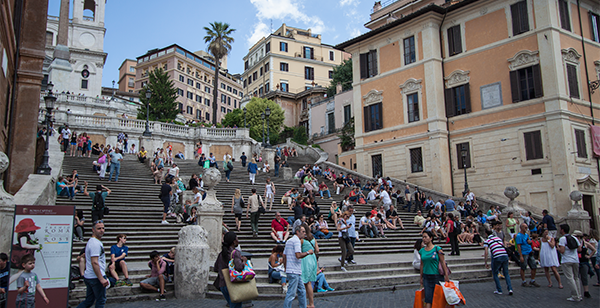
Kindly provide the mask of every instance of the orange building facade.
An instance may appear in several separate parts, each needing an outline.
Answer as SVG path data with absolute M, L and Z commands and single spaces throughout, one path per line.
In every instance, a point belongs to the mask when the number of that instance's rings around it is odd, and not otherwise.
M 588 0 L 575 1 L 553 0 L 527 0 L 493 1 L 489 0 L 425 1 L 419 6 L 412 1 L 399 0 L 383 8 L 376 5 L 367 26 L 373 30 L 336 46 L 352 54 L 356 148 L 340 155 L 340 164 L 351 159 L 357 163 L 357 171 L 365 174 L 390 176 L 460 197 L 465 185 L 464 168 L 467 175 L 469 188 L 477 195 L 504 203 L 508 200 L 503 195 L 505 186 L 516 186 L 521 193 L 518 201 L 562 217 L 571 209 L 570 192 L 578 189 L 584 194 L 583 207 L 592 217 L 591 226 L 597 229 L 599 221 L 598 161 L 593 152 L 590 125 L 597 124 L 597 117 L 600 112 L 600 94 L 597 89 L 594 94 L 588 85 L 600 79 L 600 8 L 597 2 Z
M 118 90 L 122 92 L 126 92 L 133 93 L 135 90 L 136 66 L 138 61 L 130 59 L 125 59 L 119 68 Z

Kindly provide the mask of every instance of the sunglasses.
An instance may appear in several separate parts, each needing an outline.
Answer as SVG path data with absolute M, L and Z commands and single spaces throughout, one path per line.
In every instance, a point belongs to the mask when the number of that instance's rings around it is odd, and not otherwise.
M 96 220 L 98 221 L 94 221 L 93 224 L 95 225 L 99 223 L 103 223 L 103 220 Z

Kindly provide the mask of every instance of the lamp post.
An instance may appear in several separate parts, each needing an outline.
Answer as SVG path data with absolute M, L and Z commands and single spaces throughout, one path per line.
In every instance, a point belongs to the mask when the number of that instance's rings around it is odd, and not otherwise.
M 143 136 L 146 137 L 151 137 L 152 134 L 149 129 L 149 107 L 150 99 L 152 95 L 152 93 L 149 87 L 146 87 L 146 93 L 145 93 L 147 101 L 146 122 L 145 131 L 143 132 Z
M 465 196 L 466 195 L 468 190 L 469 190 L 468 186 L 467 173 L 467 166 L 466 162 L 468 153 L 467 145 L 465 144 L 463 144 L 461 150 L 462 161 L 464 173 L 464 187 L 463 196 Z
M 50 175 L 52 170 L 49 164 L 49 147 L 50 125 L 52 118 L 51 113 L 54 108 L 54 104 L 57 98 L 53 95 L 52 91 L 54 86 L 51 81 L 47 86 L 48 94 L 44 98 L 45 103 L 46 107 L 46 116 L 45 120 L 46 124 L 46 142 L 45 151 L 43 155 L 43 159 L 42 163 L 38 168 L 37 173 L 39 174 Z
M 270 107 L 269 109 L 268 105 L 265 111 L 266 121 L 267 130 L 266 139 L 267 137 L 265 146 L 266 148 L 270 148 L 271 147 L 270 142 L 270 138 L 269 119 L 271 112 Z
M 247 128 L 246 117 L 247 111 L 246 107 L 243 108 L 244 120 L 244 128 Z
M 263 148 L 265 145 L 265 115 L 264 111 L 261 115 L 261 117 L 263 121 L 262 139 L 262 144 L 261 144 Z

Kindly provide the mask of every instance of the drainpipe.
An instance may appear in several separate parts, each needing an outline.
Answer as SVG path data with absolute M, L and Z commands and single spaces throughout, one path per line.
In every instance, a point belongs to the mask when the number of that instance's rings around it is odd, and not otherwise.
M 444 23 L 447 13 L 448 7 L 446 7 L 444 15 L 441 23 L 439 27 L 439 39 L 441 59 L 442 79 L 442 84 L 444 84 L 445 71 L 444 64 L 444 54 L 442 37 L 443 37 L 442 27 Z M 448 149 L 449 153 L 448 160 L 449 158 L 450 170 L 451 184 L 452 194 L 454 194 L 454 178 L 452 168 L 452 152 L 450 136 L 449 119 L 446 114 L 446 126 L 448 134 L 447 141 Z M 444 103 L 445 101 L 445 94 L 444 96 Z

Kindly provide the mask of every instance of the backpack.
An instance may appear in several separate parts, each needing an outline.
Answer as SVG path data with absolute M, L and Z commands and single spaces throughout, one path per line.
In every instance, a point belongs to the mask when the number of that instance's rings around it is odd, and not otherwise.
M 573 250 L 578 248 L 579 245 L 578 244 L 576 239 L 572 236 L 568 234 L 564 236 L 566 236 L 566 245 L 569 249 Z
M 536 229 L 536 223 L 532 217 L 530 217 L 530 220 L 528 226 L 529 230 L 533 230 Z
M 228 163 L 227 161 L 227 168 L 230 172 L 231 171 L 233 170 L 233 166 L 230 160 Z
M 450 233 L 453 235 L 457 235 L 461 233 L 460 223 L 456 221 L 454 221 L 452 226 L 453 228 L 453 229 Z
M 104 200 L 102 197 L 102 193 L 96 192 L 94 197 L 92 210 L 96 211 L 103 210 L 104 206 Z

